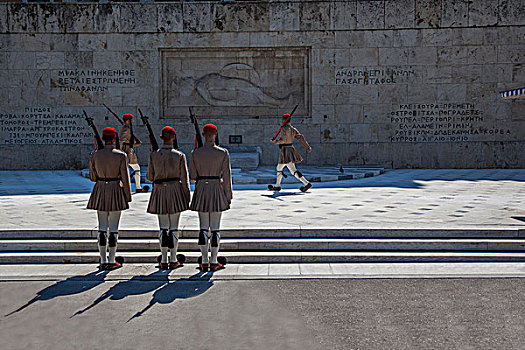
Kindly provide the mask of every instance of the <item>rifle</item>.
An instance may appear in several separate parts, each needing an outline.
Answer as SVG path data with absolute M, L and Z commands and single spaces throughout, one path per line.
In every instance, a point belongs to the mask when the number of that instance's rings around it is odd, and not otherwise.
M 93 118 L 90 118 L 87 114 L 85 110 L 83 110 L 83 113 L 85 117 L 85 119 L 87 123 L 93 130 L 95 142 L 95 145 L 97 150 L 102 149 L 104 148 L 104 144 L 102 140 L 94 123 Z
M 275 140 L 280 133 L 281 130 L 283 126 L 287 124 L 290 120 L 292 116 L 298 107 L 298 105 L 296 105 L 290 114 L 290 116 L 284 121 L 280 127 L 277 132 L 272 139 L 273 140 Z
M 149 133 L 149 139 L 152 152 L 153 151 L 157 151 L 159 148 L 159 146 L 151 126 L 149 122 L 149 118 L 143 115 L 143 114 L 140 108 L 138 108 L 139 114 L 140 112 L 140 117 L 142 121 L 147 128 Z
M 202 135 L 201 137 L 200 131 L 197 120 L 196 115 L 194 115 L 191 107 L 189 107 L 190 118 L 191 122 L 194 126 L 195 132 L 195 140 L 194 149 L 199 148 L 203 146 Z
M 113 111 L 104 103 L 103 104 L 103 105 L 118 121 L 121 125 L 123 125 L 125 124 L 123 120 Z M 135 142 L 141 143 L 141 141 L 137 138 L 135 136 L 133 132 L 132 124 L 130 124 L 131 135 L 130 146 L 133 147 Z

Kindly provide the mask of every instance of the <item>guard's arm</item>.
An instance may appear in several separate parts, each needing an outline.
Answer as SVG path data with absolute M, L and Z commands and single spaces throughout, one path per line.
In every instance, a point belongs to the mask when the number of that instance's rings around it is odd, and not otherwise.
M 292 130 L 294 137 L 295 138 L 300 141 L 300 142 L 307 151 L 310 152 L 311 150 L 311 148 L 304 136 L 294 127 L 292 125 Z
M 223 186 L 228 200 L 230 203 L 233 197 L 232 183 L 231 172 L 231 167 L 229 153 L 227 150 L 224 158 L 222 167 L 223 173 Z
M 123 185 L 123 189 L 126 196 L 126 200 L 130 202 L 132 201 L 130 179 L 128 162 L 127 157 L 124 153 L 124 156 L 121 161 L 119 173 L 120 173 L 121 180 Z
M 181 179 L 181 182 L 184 194 L 185 194 L 187 202 L 189 203 L 190 199 L 190 186 L 188 170 L 186 158 L 184 154 L 183 154 L 181 159 L 180 170 L 180 174 L 179 178 Z
M 97 176 L 98 176 L 96 170 L 94 163 L 94 154 L 93 152 L 90 156 L 89 169 L 89 175 L 90 181 L 95 182 L 96 182 Z
M 152 160 L 152 156 L 150 153 L 148 164 L 148 170 L 146 175 L 146 179 L 151 182 L 153 182 L 155 178 L 153 161 Z

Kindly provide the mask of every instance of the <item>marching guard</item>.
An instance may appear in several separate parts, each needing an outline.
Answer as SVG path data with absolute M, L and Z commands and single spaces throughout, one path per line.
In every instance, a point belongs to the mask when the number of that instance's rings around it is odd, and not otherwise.
M 198 242 L 202 255 L 202 259 L 199 267 L 203 271 L 215 271 L 224 268 L 223 264 L 219 263 L 218 256 L 220 241 L 220 222 L 222 212 L 229 209 L 233 195 L 232 187 L 230 157 L 227 150 L 215 145 L 215 140 L 217 136 L 217 127 L 211 123 L 204 126 L 202 135 L 204 136 L 205 142 L 203 146 L 195 149 L 191 155 L 189 174 L 191 179 L 196 182 L 195 188 L 191 202 L 190 209 L 198 212 L 200 228 Z M 211 248 L 211 262 L 208 254 L 209 248 Z
M 276 181 L 275 185 L 268 185 L 268 190 L 281 191 L 281 183 L 283 176 L 284 167 L 287 167 L 292 174 L 300 181 L 305 185 L 300 187 L 301 192 L 305 192 L 312 187 L 311 183 L 303 176 L 301 172 L 297 170 L 295 164 L 303 161 L 303 159 L 293 145 L 294 138 L 299 140 L 307 152 L 311 152 L 312 149 L 302 134 L 294 127 L 290 124 L 291 116 L 290 114 L 283 114 L 282 119 L 282 125 L 280 131 L 280 135 L 279 139 L 273 138 L 271 142 L 279 145 L 280 149 L 279 160 L 278 160 Z
M 140 167 L 138 163 L 138 159 L 134 149 L 135 146 L 139 146 L 142 144 L 137 141 L 132 132 L 133 114 L 127 113 L 123 115 L 124 124 L 121 127 L 119 131 L 120 138 L 119 138 L 121 150 L 125 152 L 128 158 L 128 162 L 130 167 L 132 168 L 136 186 L 136 193 L 147 192 L 147 190 L 142 188 L 141 183 L 141 178 Z
M 114 144 L 118 136 L 116 131 L 113 127 L 108 127 L 103 130 L 102 139 L 105 143 L 105 147 L 96 151 L 91 154 L 89 168 L 89 176 L 91 181 L 96 182 L 88 202 L 87 208 L 97 210 L 98 220 L 99 225 L 98 232 L 98 245 L 100 256 L 100 269 L 113 269 L 121 267 L 121 263 L 116 262 L 116 255 L 118 236 L 118 227 L 122 210 L 128 209 L 131 201 L 131 191 L 127 157 L 125 153 L 119 150 L 115 149 Z M 107 249 L 109 245 L 109 262 L 108 264 Z
M 177 254 L 179 235 L 178 229 L 181 212 L 189 209 L 190 197 L 190 189 L 188 171 L 185 154 L 173 148 L 173 143 L 176 136 L 175 128 L 168 126 L 163 128 L 160 136 L 163 141 L 163 146 L 150 154 L 148 169 L 146 178 L 153 183 L 153 188 L 149 203 L 147 210 L 148 213 L 157 214 L 160 228 L 159 239 L 161 254 L 161 260 L 159 265 L 161 269 L 174 269 L 183 266 L 184 261 L 179 261 Z M 168 248 L 170 251 L 170 260 L 168 265 L 168 263 Z

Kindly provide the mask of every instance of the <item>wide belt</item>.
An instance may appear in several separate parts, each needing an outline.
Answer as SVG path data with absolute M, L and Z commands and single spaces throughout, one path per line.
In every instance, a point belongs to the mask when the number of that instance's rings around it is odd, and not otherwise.
M 293 144 L 291 143 L 287 143 L 289 144 L 280 144 L 279 146 L 280 148 L 284 147 L 293 146 Z
M 168 182 L 180 181 L 180 178 L 176 177 L 172 178 L 158 179 L 157 179 L 152 182 L 155 184 L 160 184 Z
M 119 178 L 109 178 L 97 177 L 97 181 L 109 182 L 114 181 L 119 181 L 121 180 L 119 176 Z
M 197 181 L 204 180 L 220 180 L 221 178 L 221 176 L 198 176 L 197 179 Z

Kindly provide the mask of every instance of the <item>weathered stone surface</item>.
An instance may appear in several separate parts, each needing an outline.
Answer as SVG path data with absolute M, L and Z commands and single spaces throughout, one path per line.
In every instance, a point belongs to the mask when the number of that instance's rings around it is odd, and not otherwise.
M 514 45 L 510 46 L 498 46 L 498 61 L 501 62 L 519 63 L 524 61 L 525 49 L 525 45 Z
M 499 23 L 505 25 L 523 25 L 525 18 L 525 4 L 523 1 L 501 0 L 499 2 Z
M 8 21 L 7 12 L 8 14 L 7 8 L 7 4 L 0 4 L 0 33 L 4 33 L 8 31 Z
M 37 52 L 35 58 L 35 69 L 63 69 L 65 65 L 65 57 L 64 52 Z
M 302 2 L 300 9 L 300 30 L 324 30 L 330 27 L 330 3 L 324 2 Z
M 488 0 L 477 0 L 469 3 L 469 26 L 488 26 L 497 24 L 498 20 L 498 8 L 497 4 L 494 4 L 494 1 Z
M 337 2 L 335 1 L 330 3 L 331 7 L 330 9 L 331 17 L 331 29 L 336 30 L 351 30 L 357 28 L 357 1 L 347 1 Z
M 183 28 L 185 32 L 209 32 L 211 29 L 211 3 L 191 3 L 183 2 Z
M 393 31 L 389 30 L 383 31 L 365 31 L 365 47 L 393 47 Z
M 211 20 L 212 26 L 212 30 L 217 31 L 267 31 L 269 28 L 270 18 L 268 8 L 269 10 L 269 4 L 265 3 L 260 3 L 256 4 L 252 3 L 248 4 L 213 4 L 212 9 L 212 16 Z
M 385 1 L 357 1 L 357 29 L 380 29 L 385 27 Z
M 385 28 L 411 28 L 414 26 L 415 12 L 415 2 L 412 0 L 390 0 L 385 2 Z
M 94 15 L 95 22 L 94 24 L 96 32 L 109 33 L 119 32 L 121 23 L 120 18 L 120 11 L 121 7 L 119 5 L 110 3 L 108 4 L 100 4 L 96 5 Z
M 125 33 L 130 32 L 157 32 L 157 7 L 149 4 L 122 4 L 120 7 L 120 15 L 121 19 L 120 24 L 120 31 Z
M 61 22 L 63 18 L 64 7 L 50 4 L 43 4 L 35 8 L 37 10 L 38 16 L 37 20 L 31 22 L 37 27 L 36 31 L 40 32 L 51 33 L 60 33 L 62 28 L 61 27 Z
M 435 28 L 439 27 L 441 20 L 441 0 L 415 0 L 415 26 L 421 28 Z
M 468 1 L 448 0 L 442 0 L 442 10 L 441 27 L 462 27 L 468 25 L 468 7 L 469 3 Z
M 275 2 L 270 2 L 270 23 L 269 27 L 271 31 L 282 31 L 299 30 L 300 26 L 300 2 L 289 2 L 285 3 Z
M 183 32 L 183 27 L 182 4 L 173 4 L 159 4 L 157 7 L 157 32 Z
M 335 62 L 338 67 L 353 66 L 357 66 L 361 65 L 365 66 L 370 65 L 378 65 L 378 48 L 357 48 L 355 49 L 339 49 L 335 50 Z
M 7 14 L 8 24 L 8 28 L 9 32 L 17 33 L 20 32 L 27 32 L 29 24 L 28 21 L 28 8 L 26 5 L 13 3 L 7 5 L 8 16 Z
M 72 4 L 64 6 L 62 20 L 60 21 L 61 31 L 68 33 L 79 33 L 92 32 L 94 29 L 94 18 L 95 6 L 91 4 Z
M 93 51 L 87 51 L 83 52 L 77 51 L 79 52 L 65 52 L 65 68 L 72 69 L 88 69 L 93 67 Z
M 407 65 L 408 63 L 409 51 L 405 48 L 379 48 L 379 65 Z

